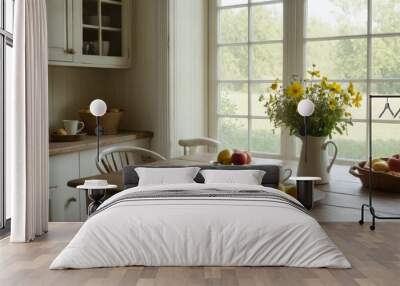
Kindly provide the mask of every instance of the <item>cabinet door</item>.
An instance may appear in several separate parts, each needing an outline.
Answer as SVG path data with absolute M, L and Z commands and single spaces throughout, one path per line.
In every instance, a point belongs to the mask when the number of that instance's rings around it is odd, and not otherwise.
M 67 184 L 68 180 L 79 178 L 79 153 L 72 153 L 70 154 L 51 156 L 49 161 L 50 167 L 50 215 L 51 221 L 72 222 L 81 221 L 80 216 L 80 200 L 79 191 L 73 188 L 68 187 Z
M 73 37 L 72 33 L 73 17 L 73 0 L 46 0 L 47 8 L 48 37 L 49 61 L 69 62 L 73 61 Z
M 74 17 L 74 39 L 75 49 L 77 52 L 75 61 L 84 66 L 113 67 L 129 67 L 130 63 L 130 53 L 129 49 L 131 36 L 130 37 L 131 29 L 130 21 L 131 15 L 131 0 L 109 0 L 105 1 L 95 0 L 75 0 L 74 5 L 74 15 L 79 15 Z

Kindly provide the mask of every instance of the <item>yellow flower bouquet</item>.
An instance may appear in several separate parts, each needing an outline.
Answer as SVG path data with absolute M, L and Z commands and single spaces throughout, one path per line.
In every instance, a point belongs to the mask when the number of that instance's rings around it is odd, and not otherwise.
M 266 95 L 261 95 L 259 100 L 264 103 L 266 110 L 267 117 L 271 120 L 276 128 L 281 127 L 285 127 L 289 129 L 291 135 L 304 136 L 304 129 L 303 118 L 297 112 L 297 105 L 303 99 L 309 99 L 314 103 L 315 107 L 314 114 L 309 118 L 308 122 L 307 135 L 318 137 L 327 136 L 331 137 L 334 132 L 341 134 L 347 132 L 348 125 L 353 125 L 352 121 L 351 114 L 348 110 L 353 107 L 358 108 L 361 106 L 362 97 L 360 92 L 358 92 L 351 81 L 345 89 L 338 83 L 328 81 L 327 77 L 321 77 L 319 72 L 313 64 L 313 69 L 307 72 L 312 77 L 301 81 L 297 80 L 292 81 L 288 87 L 284 89 L 277 80 L 271 85 Z

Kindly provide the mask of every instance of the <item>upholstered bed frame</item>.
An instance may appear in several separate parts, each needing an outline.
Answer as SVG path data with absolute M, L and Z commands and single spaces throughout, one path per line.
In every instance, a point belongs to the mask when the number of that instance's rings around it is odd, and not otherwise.
M 203 170 L 206 169 L 236 170 L 246 170 L 250 169 L 255 170 L 262 170 L 266 172 L 264 176 L 262 181 L 262 185 L 267 187 L 278 188 L 281 176 L 281 166 L 275 165 L 248 165 L 242 166 L 228 165 L 230 166 L 219 165 L 215 166 L 211 165 L 194 165 L 190 166 L 128 166 L 123 169 L 123 181 L 125 189 L 135 187 L 138 185 L 139 179 L 138 175 L 134 169 L 138 167 L 159 168 L 175 168 L 190 167 L 194 166 L 199 167 Z M 194 180 L 198 183 L 204 183 L 204 177 L 199 173 Z

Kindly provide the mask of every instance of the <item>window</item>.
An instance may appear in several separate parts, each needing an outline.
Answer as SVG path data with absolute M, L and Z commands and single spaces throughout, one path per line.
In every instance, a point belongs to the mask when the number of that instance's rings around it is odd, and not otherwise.
M 263 107 L 258 103 L 258 98 L 274 80 L 283 78 L 283 1 L 229 0 L 221 0 L 216 2 L 217 24 L 218 28 L 216 32 L 217 76 L 217 85 L 216 89 L 217 99 L 217 133 L 224 146 L 249 150 L 256 152 L 275 154 L 281 154 L 281 142 L 280 129 L 273 132 L 273 128 L 266 119 Z
M 226 147 L 249 149 L 258 154 L 284 158 L 294 158 L 299 151 L 295 139 L 287 134 L 286 130 L 277 130 L 273 133 L 273 126 L 265 118 L 264 109 L 257 100 L 259 95 L 265 92 L 271 81 L 277 78 L 282 79 L 284 84 L 294 75 L 304 76 L 307 69 L 316 63 L 322 74 L 346 87 L 351 80 L 364 95 L 362 108 L 352 110 L 354 126 L 349 128 L 348 135 L 334 135 L 333 140 L 339 145 L 339 158 L 344 161 L 365 159 L 367 151 L 367 104 L 366 95 L 371 93 L 386 94 L 400 93 L 400 16 L 400 0 L 252 0 L 214 0 L 210 10 L 211 27 L 216 26 L 210 33 L 210 84 L 210 112 L 211 116 L 210 135 L 218 137 Z M 397 121 L 387 115 L 378 120 L 377 116 L 385 103 L 377 101 L 374 104 L 374 154 L 380 156 L 398 153 L 400 144 L 400 132 L 396 131 L 399 126 Z M 400 108 L 400 100 L 391 100 L 392 105 L 396 108 Z
M 4 121 L 4 106 L 6 98 L 11 92 L 11 72 L 13 64 L 12 60 L 13 32 L 14 0 L 0 0 L 0 61 L 1 65 L 0 72 L 0 147 L 0 230 L 10 225 L 5 223 L 10 217 L 10 195 L 5 192 L 4 183 L 4 130 L 5 126 Z
M 353 110 L 354 126 L 350 128 L 348 135 L 334 135 L 334 141 L 339 145 L 339 157 L 343 159 L 364 159 L 367 151 L 367 104 L 366 95 L 371 93 L 390 94 L 400 93 L 400 56 L 398 52 L 400 48 L 400 0 L 355 0 L 351 1 L 331 0 L 308 0 L 306 5 L 305 54 L 306 67 L 309 68 L 313 63 L 318 65 L 322 73 L 327 75 L 331 79 L 345 85 L 352 80 L 365 96 L 362 108 L 358 110 Z M 374 101 L 373 109 L 375 150 L 374 154 L 378 156 L 388 156 L 399 152 L 400 138 L 398 120 L 394 120 L 387 115 L 379 121 L 377 117 L 386 101 Z M 400 107 L 400 101 L 392 100 L 393 106 Z

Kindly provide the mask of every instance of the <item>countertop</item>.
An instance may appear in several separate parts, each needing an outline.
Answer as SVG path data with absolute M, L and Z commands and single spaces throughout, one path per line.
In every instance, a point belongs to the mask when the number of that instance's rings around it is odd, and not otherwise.
M 69 153 L 78 152 L 84 150 L 94 149 L 97 148 L 97 136 L 86 135 L 83 140 L 72 142 L 49 142 L 49 154 L 50 156 Z M 153 137 L 153 133 L 149 131 L 123 131 L 119 133 L 114 135 L 104 135 L 100 137 L 100 146 L 104 146 L 126 142 L 131 141 L 136 139 L 151 138 Z

